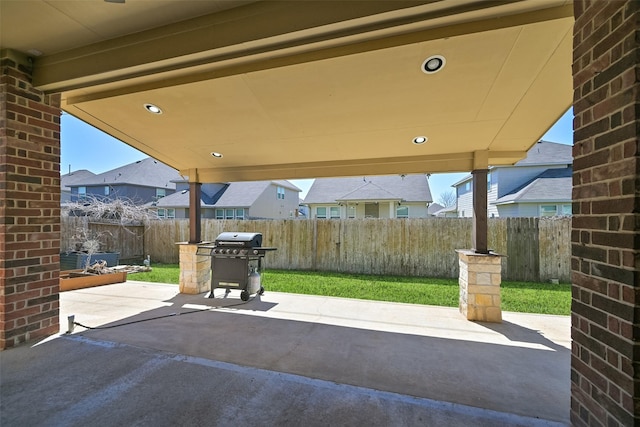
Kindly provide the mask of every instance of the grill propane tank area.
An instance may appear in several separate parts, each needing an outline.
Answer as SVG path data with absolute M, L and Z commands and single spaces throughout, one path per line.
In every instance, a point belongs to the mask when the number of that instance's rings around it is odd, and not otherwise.
M 214 298 L 214 288 L 224 288 L 228 294 L 232 288 L 241 290 L 241 297 L 242 301 L 248 301 L 251 295 L 256 294 L 261 295 L 264 291 L 261 281 L 262 262 L 266 252 L 276 250 L 276 248 L 268 247 L 262 247 L 262 234 L 245 232 L 223 232 L 217 236 L 213 245 L 200 245 L 197 250 L 197 255 L 212 256 L 211 267 L 212 273 L 210 298 Z

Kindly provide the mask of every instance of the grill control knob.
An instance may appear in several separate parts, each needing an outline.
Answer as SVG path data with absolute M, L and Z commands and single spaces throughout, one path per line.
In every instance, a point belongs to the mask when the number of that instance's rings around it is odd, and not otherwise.
M 256 255 L 260 252 L 258 250 L 254 249 L 253 252 L 254 255 Z
M 233 252 L 233 254 L 238 254 L 239 250 L 238 252 L 238 249 L 234 249 Z
M 228 254 L 229 254 L 233 251 L 231 249 L 227 249 L 226 252 Z
M 241 251 L 242 256 L 243 255 L 244 255 L 248 254 L 248 250 L 244 249 Z

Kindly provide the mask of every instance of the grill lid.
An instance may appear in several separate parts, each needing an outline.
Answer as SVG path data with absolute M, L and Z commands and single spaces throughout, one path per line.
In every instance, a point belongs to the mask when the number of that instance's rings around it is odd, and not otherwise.
M 249 247 L 262 247 L 262 233 L 238 232 L 223 232 L 216 237 L 215 244 L 217 246 Z

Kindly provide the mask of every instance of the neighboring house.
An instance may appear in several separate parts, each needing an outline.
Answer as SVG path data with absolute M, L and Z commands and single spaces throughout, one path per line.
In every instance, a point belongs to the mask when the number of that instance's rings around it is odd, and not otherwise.
M 434 216 L 438 217 L 449 218 L 454 218 L 458 216 L 457 213 L 457 209 L 455 205 L 453 206 L 445 207 L 435 212 L 434 211 Z
M 256 181 L 221 183 L 204 183 L 201 187 L 201 218 L 230 219 L 286 219 L 298 217 L 299 194 L 302 190 L 284 179 L 275 181 Z M 189 218 L 189 183 L 185 180 L 175 181 L 176 187 L 176 192 L 147 205 L 149 209 L 155 211 L 159 218 Z
M 87 177 L 86 179 L 78 180 L 69 185 L 71 192 L 71 201 L 80 201 L 84 199 L 93 197 L 102 200 L 126 199 L 138 205 L 154 201 L 176 192 L 175 180 L 183 179 L 176 170 L 152 158 L 147 158 L 97 175 Z
M 309 208 L 308 218 L 312 219 L 363 218 L 419 218 L 429 216 L 428 207 L 433 202 L 426 174 L 412 174 L 410 175 L 395 175 L 364 177 L 330 178 L 319 178 L 315 179 L 305 199 L 305 203 Z
M 85 169 L 71 172 L 67 174 L 61 175 L 61 203 L 71 202 L 71 188 L 70 186 L 80 182 L 85 181 L 96 175 L 94 173 Z
M 437 213 L 441 211 L 444 207 L 438 203 L 434 203 L 436 202 L 432 203 L 428 206 L 427 212 L 429 216 L 437 216 Z
M 298 218 L 301 219 L 307 219 L 308 217 L 308 206 L 304 205 L 304 201 L 303 199 L 299 199 L 298 210 Z
M 511 166 L 490 167 L 487 179 L 488 217 L 532 217 L 566 215 L 571 215 L 572 187 L 572 146 L 568 145 L 544 141 L 540 141 L 529 150 L 526 158 Z M 457 201 L 457 216 L 462 217 L 472 217 L 473 211 L 472 175 L 469 175 L 453 185 L 456 189 Z

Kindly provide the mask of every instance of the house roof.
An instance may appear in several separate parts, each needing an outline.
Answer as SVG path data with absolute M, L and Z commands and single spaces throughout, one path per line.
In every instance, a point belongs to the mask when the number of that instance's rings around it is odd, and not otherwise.
M 572 197 L 572 168 L 556 168 L 549 169 L 527 182 L 510 193 L 500 198 L 491 204 L 498 205 L 514 203 L 556 202 L 570 202 Z
M 396 200 L 408 202 L 432 202 L 432 197 L 426 176 L 422 174 L 410 174 L 408 175 L 389 175 L 366 177 L 320 178 L 315 179 L 305 199 L 305 204 L 334 203 L 339 201 L 376 200 Z
M 62 189 L 66 191 L 70 191 L 70 186 L 75 184 L 86 180 L 96 175 L 91 171 L 84 169 L 80 170 L 74 171 L 67 174 L 61 175 L 61 185 Z
M 515 166 L 544 165 L 573 164 L 572 146 L 570 145 L 541 140 L 536 144 L 527 152 L 527 156 L 523 159 L 515 163 Z
M 526 166 L 565 165 L 569 165 L 573 163 L 572 145 L 570 145 L 541 140 L 529 149 L 525 158 L 517 162 L 512 166 L 500 166 L 492 167 L 491 169 Z M 457 182 L 452 185 L 453 188 L 472 179 L 473 175 L 469 174 Z
M 448 213 L 457 213 L 457 208 L 454 204 L 454 206 L 444 207 L 432 213 L 433 215 L 438 216 L 442 216 L 447 214 Z
M 428 214 L 433 215 L 435 215 L 444 208 L 443 206 L 437 203 L 431 203 L 428 208 L 427 210 Z
M 148 187 L 175 189 L 176 187 L 174 180 L 183 179 L 176 170 L 152 158 L 149 157 L 142 160 L 114 169 L 93 176 L 89 176 L 85 179 L 73 183 L 73 186 L 114 185 L 121 185 L 125 184 Z
M 301 189 L 287 181 L 280 180 L 274 181 L 254 181 L 236 182 L 228 183 L 224 188 L 214 195 L 209 195 L 202 191 L 201 207 L 217 207 L 215 208 L 240 207 L 247 208 L 252 206 L 268 187 L 272 185 L 281 186 L 300 193 Z M 163 197 L 156 202 L 155 206 L 163 208 L 177 208 L 189 206 L 189 190 L 185 190 Z
M 352 191 L 335 200 L 340 201 L 377 200 L 403 200 L 397 195 L 392 194 L 370 181 L 369 181 Z

